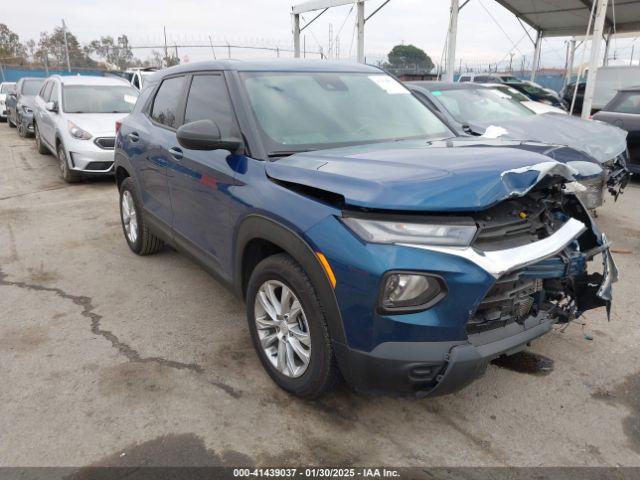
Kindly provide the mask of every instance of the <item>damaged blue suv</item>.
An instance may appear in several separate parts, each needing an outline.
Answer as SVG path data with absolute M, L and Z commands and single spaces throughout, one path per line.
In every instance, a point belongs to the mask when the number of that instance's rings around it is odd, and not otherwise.
M 569 322 L 588 309 L 609 305 L 617 271 L 606 239 L 568 184 L 579 184 L 588 174 L 601 174 L 599 167 L 568 147 L 456 136 L 401 84 L 374 67 L 352 64 L 292 62 L 249 63 L 228 61 L 184 65 L 164 70 L 149 78 L 132 114 L 116 125 L 115 167 L 124 235 L 131 250 L 140 255 L 152 254 L 167 244 L 187 253 L 232 288 L 246 303 L 250 334 L 263 367 L 280 387 L 304 398 L 318 397 L 343 377 L 355 390 L 428 396 L 454 392 L 482 375 L 491 359 L 516 352 L 551 329 L 555 322 Z M 590 273 L 586 265 L 597 256 L 603 262 L 599 272 Z

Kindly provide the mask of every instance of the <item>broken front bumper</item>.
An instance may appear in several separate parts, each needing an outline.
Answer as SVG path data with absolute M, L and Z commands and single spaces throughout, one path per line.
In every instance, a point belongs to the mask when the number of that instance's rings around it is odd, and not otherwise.
M 618 272 L 605 235 L 600 233 L 592 222 L 588 227 L 582 220 L 570 218 L 562 227 L 549 237 L 525 246 L 495 251 L 482 252 L 471 247 L 459 248 L 410 245 L 415 248 L 453 255 L 473 263 L 489 273 L 496 281 L 516 271 L 529 275 L 538 275 L 542 279 L 556 280 L 570 283 L 575 298 L 571 306 L 560 309 L 540 310 L 531 313 L 521 319 L 496 328 L 469 333 L 465 340 L 437 342 L 393 341 L 381 343 L 368 353 L 342 344 L 335 344 L 335 351 L 345 377 L 355 389 L 368 392 L 411 394 L 420 398 L 447 394 L 457 391 L 483 375 L 489 363 L 500 356 L 513 354 L 523 349 L 533 340 L 549 332 L 556 322 L 574 317 L 591 308 L 606 306 L 609 313 L 612 295 L 612 284 L 618 279 Z M 564 251 L 573 246 L 584 235 L 596 240 L 597 246 L 586 252 L 572 251 L 571 257 Z M 586 261 L 598 255 L 602 256 L 602 273 L 586 274 Z

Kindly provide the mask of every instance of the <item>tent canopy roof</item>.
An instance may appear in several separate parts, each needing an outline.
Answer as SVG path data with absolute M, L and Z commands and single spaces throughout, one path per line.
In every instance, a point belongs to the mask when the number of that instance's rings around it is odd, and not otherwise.
M 543 36 L 552 37 L 584 35 L 587 29 L 590 14 L 593 0 L 495 0 L 501 5 L 532 27 L 543 32 Z M 619 33 L 640 31 L 640 0 L 609 0 L 605 25 L 605 32 L 614 31 L 614 17 L 615 19 L 615 31 Z

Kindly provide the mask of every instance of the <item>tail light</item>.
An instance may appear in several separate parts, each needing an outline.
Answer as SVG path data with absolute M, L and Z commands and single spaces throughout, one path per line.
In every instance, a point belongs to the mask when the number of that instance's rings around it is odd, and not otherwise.
M 115 131 L 116 135 L 118 134 L 122 124 L 122 121 L 116 121 L 115 124 Z

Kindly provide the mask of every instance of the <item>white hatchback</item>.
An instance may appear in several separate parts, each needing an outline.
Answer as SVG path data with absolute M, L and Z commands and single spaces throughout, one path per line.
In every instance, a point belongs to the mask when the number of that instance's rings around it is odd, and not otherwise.
M 43 154 L 51 152 L 58 158 L 62 178 L 68 182 L 78 181 L 84 175 L 101 175 L 113 173 L 113 152 L 116 134 L 115 123 L 131 112 L 140 93 L 124 79 L 113 77 L 83 76 L 63 76 L 55 75 L 48 78 L 36 98 L 34 116 L 34 128 L 37 150 Z

